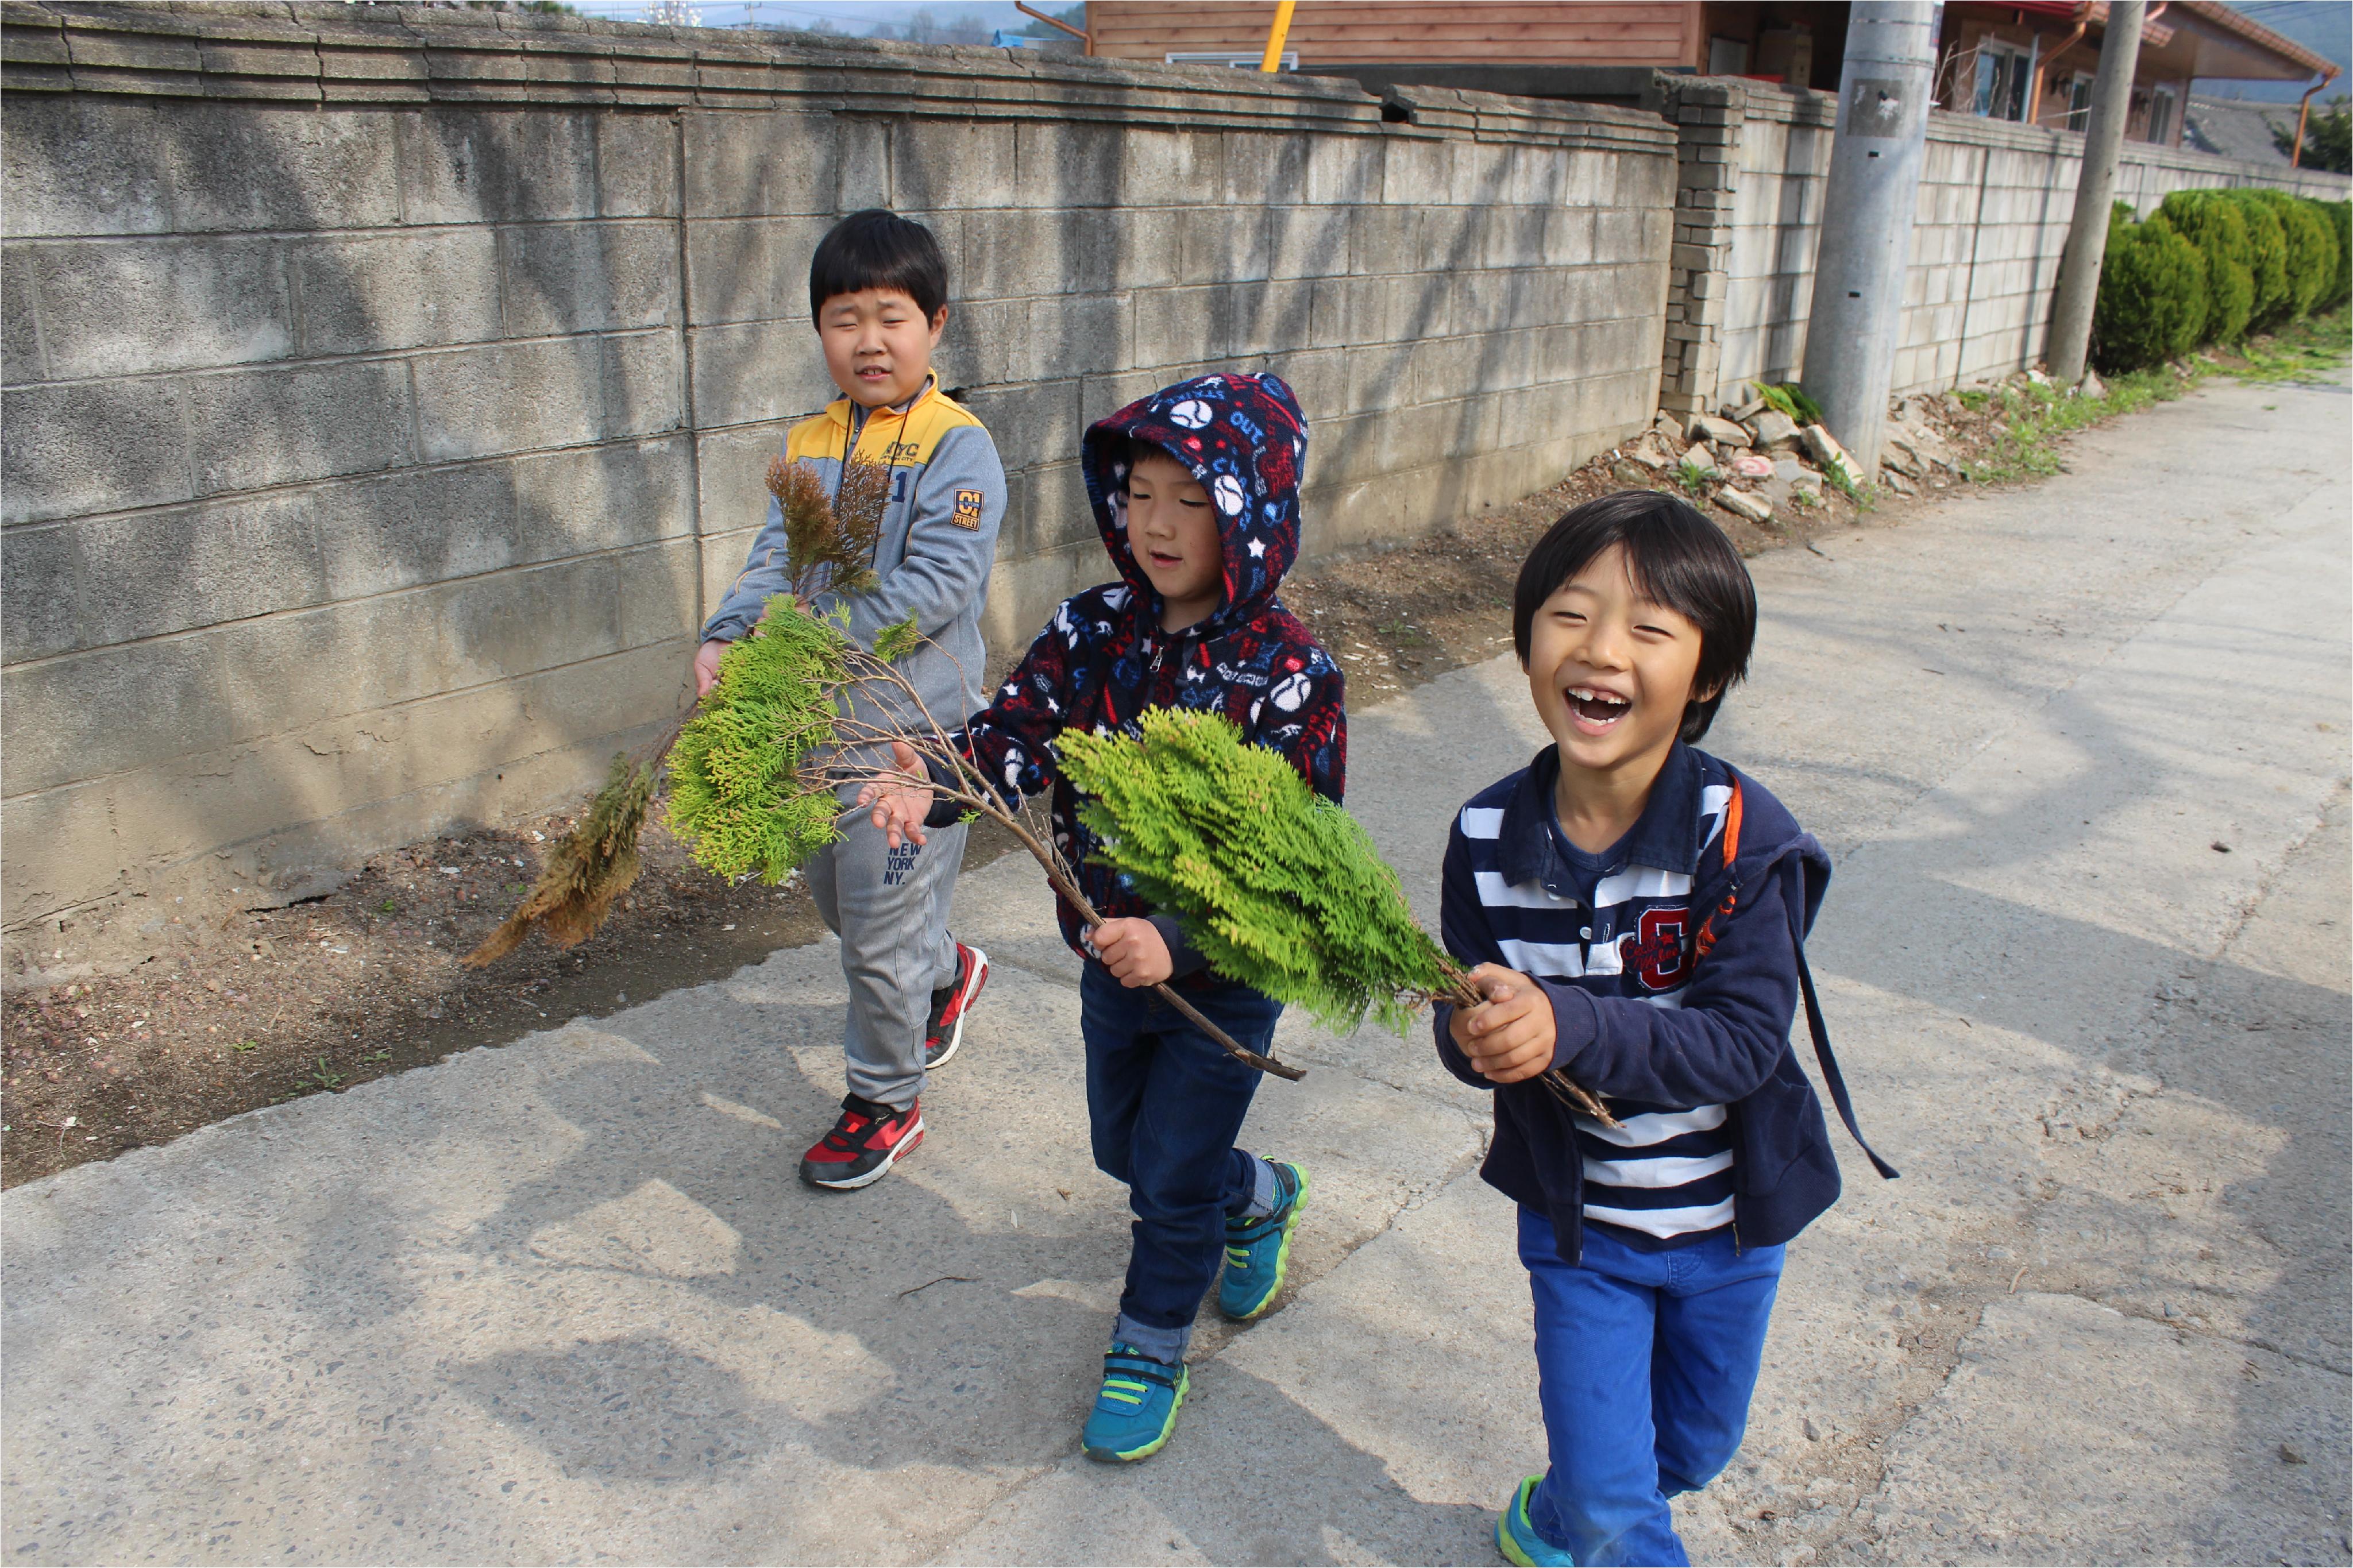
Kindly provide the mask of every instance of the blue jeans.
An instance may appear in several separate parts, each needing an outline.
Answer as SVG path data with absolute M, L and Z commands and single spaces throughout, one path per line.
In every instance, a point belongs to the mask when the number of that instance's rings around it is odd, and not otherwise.
M 1520 1210 L 1519 1248 L 1532 1283 L 1541 1400 L 1551 1468 L 1530 1500 L 1529 1518 L 1540 1535 L 1584 1565 L 1687 1563 L 1666 1500 L 1706 1486 L 1733 1458 L 1743 1435 L 1785 1254 L 1781 1246 L 1736 1249 L 1728 1233 L 1662 1252 L 1643 1252 L 1589 1225 L 1585 1231 L 1581 1266 L 1563 1263 L 1548 1217 L 1525 1206 Z
M 1125 988 L 1096 962 L 1087 963 L 1081 989 L 1092 1153 L 1100 1170 L 1128 1185 L 1134 1215 L 1132 1252 L 1113 1337 L 1158 1360 L 1182 1361 L 1196 1314 L 1221 1264 L 1226 1218 L 1247 1212 L 1256 1193 L 1259 1163 L 1234 1146 L 1261 1074 L 1233 1058 L 1149 988 Z M 1186 1000 L 1245 1047 L 1265 1053 L 1281 1012 L 1280 1004 L 1240 985 L 1185 992 Z

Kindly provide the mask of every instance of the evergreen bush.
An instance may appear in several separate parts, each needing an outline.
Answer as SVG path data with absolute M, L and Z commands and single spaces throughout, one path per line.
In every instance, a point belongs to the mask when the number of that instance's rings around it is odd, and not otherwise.
M 2094 318 L 2094 362 L 2104 374 L 2116 374 L 2156 365 L 2193 350 L 2200 342 L 2209 314 L 2204 254 L 2160 216 L 2133 224 L 2130 206 L 2119 202 L 2114 209 Z
M 2333 285 L 2336 268 L 2335 247 L 2326 219 L 2314 210 L 2316 204 L 2281 190 L 2262 187 L 2253 194 L 2276 215 L 2282 226 L 2286 244 L 2286 277 L 2289 297 L 2282 321 L 2292 321 L 2308 315 Z
M 2336 254 L 2336 269 L 2332 289 L 2321 301 L 2321 309 L 2329 310 L 2344 305 L 2353 295 L 2353 200 L 2317 204 L 2316 207 L 2329 226 Z
M 2283 321 L 2293 300 L 2287 278 L 2287 244 L 2285 231 L 2275 212 L 2251 189 L 2236 188 L 2220 194 L 2236 205 L 2248 229 L 2253 295 L 2249 325 L 2260 331 Z
M 2208 294 L 2207 341 L 2233 345 L 2244 338 L 2253 310 L 2254 286 L 2247 226 L 2237 206 L 2212 190 L 2181 190 L 2167 195 L 2158 212 L 2179 233 L 2200 247 L 2207 265 Z

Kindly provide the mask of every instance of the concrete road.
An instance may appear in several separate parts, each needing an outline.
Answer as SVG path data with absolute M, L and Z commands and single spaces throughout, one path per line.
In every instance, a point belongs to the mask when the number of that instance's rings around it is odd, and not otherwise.
M 1010 859 L 966 879 L 957 918 L 1000 963 L 965 1051 L 926 1096 L 932 1139 L 898 1177 L 851 1197 L 799 1190 L 791 1167 L 839 1095 L 839 977 L 829 945 L 786 952 L 723 983 L 356 1089 L 258 1113 L 0 1198 L 5 1271 L 0 1544 L 7 1561 L 1491 1562 L 1490 1510 L 1543 1452 L 1508 1204 L 1476 1180 L 1484 1109 L 1413 1040 L 1284 1029 L 1308 1079 L 1263 1086 L 1248 1141 L 1312 1165 L 1318 1191 L 1290 1305 L 1250 1330 L 1205 1329 L 1179 1439 L 1147 1466 L 1105 1470 L 1073 1451 L 1125 1250 L 1123 1193 L 1087 1165 L 1073 979 L 1035 870 Z M 2084 437 L 2070 475 L 1755 563 L 1767 618 L 1757 668 L 1713 742 L 1787 799 L 1840 861 L 1813 956 L 1868 1133 L 1906 1173 L 1884 1185 L 1851 1156 L 1849 1197 L 1796 1245 L 1747 1447 L 1729 1475 L 1681 1510 L 1694 1554 L 1719 1561 L 2348 1561 L 2348 642 L 2353 627 L 2345 391 L 2223 387 Z M 1353 799 L 1430 916 L 1451 807 L 1539 743 L 1514 668 L 1461 670 L 1356 720 Z

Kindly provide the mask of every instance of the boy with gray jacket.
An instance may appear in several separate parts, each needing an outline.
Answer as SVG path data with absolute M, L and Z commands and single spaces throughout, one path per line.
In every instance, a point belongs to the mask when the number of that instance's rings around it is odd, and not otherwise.
M 940 392 L 930 361 L 946 322 L 947 264 L 934 238 L 923 226 L 878 208 L 847 216 L 820 241 L 810 266 L 810 303 L 827 368 L 844 396 L 788 431 L 783 453 L 838 489 L 846 459 L 862 459 L 888 470 L 889 489 L 870 593 L 815 595 L 814 609 L 847 608 L 850 634 L 869 647 L 879 631 L 911 617 L 930 642 L 897 665 L 934 715 L 962 715 L 982 705 L 987 657 L 979 628 L 1008 488 L 995 446 L 980 420 Z M 842 838 L 805 867 L 818 913 L 839 938 L 849 1003 L 845 1037 L 848 1092 L 834 1127 L 804 1155 L 798 1173 L 809 1184 L 836 1191 L 863 1187 L 883 1177 L 924 1135 L 919 1099 L 926 1073 L 956 1053 L 970 1009 L 987 975 L 987 955 L 951 938 L 945 924 L 967 830 L 960 825 L 894 848 L 861 812 L 841 821 Z M 783 511 L 774 500 L 742 574 L 704 626 L 695 666 L 699 696 L 713 685 L 725 645 L 747 634 L 785 579 Z

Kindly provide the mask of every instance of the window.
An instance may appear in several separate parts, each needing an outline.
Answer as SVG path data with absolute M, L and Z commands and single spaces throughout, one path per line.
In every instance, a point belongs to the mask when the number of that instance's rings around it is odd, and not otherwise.
M 2171 144 L 2171 135 L 2175 121 L 2176 89 L 2170 85 L 2160 85 L 2154 89 L 2150 99 L 2147 126 L 2147 141 L 2160 146 Z
M 2064 122 L 2064 129 L 2079 132 L 2087 132 L 2089 110 L 2094 77 L 2085 73 L 2077 73 L 2073 78 L 2067 92 L 2067 110 Z
M 1224 66 L 1239 69 L 1258 70 L 1262 63 L 1263 53 L 1239 54 L 1223 52 L 1169 52 L 1165 55 L 1165 63 Z M 1286 71 L 1298 71 L 1298 56 L 1296 51 L 1286 50 L 1280 58 L 1280 68 Z
M 2032 55 L 2026 48 L 1987 37 L 1978 45 L 1976 81 L 1971 110 L 1977 116 L 2017 121 L 2026 119 L 2026 98 L 2032 71 Z

